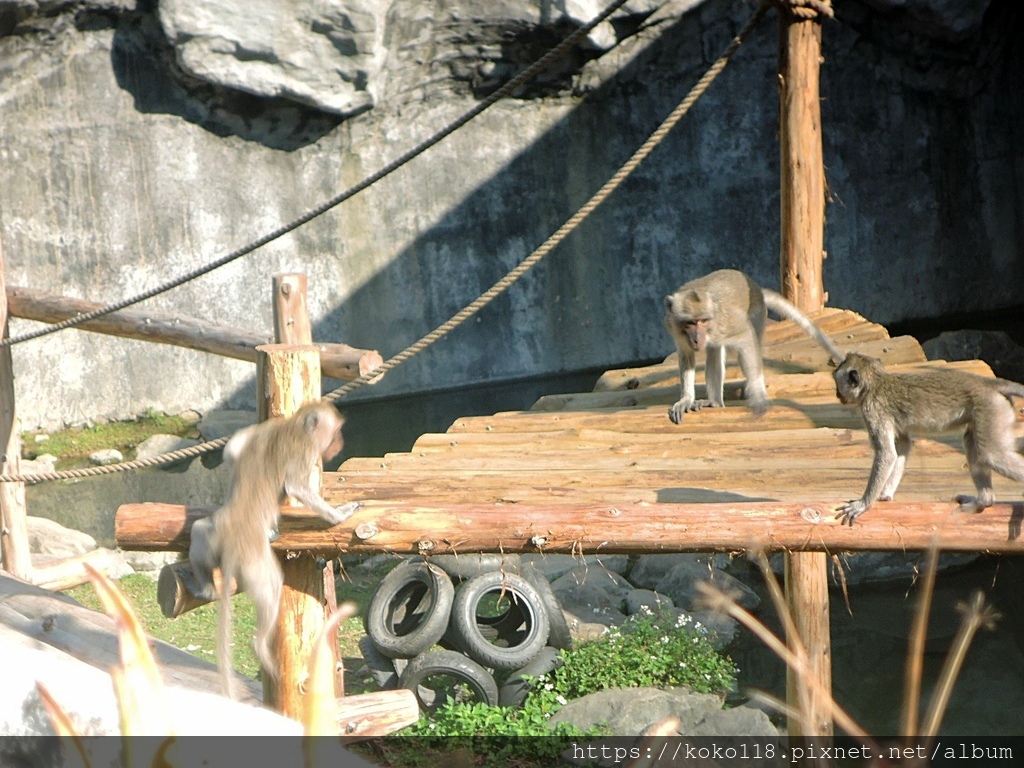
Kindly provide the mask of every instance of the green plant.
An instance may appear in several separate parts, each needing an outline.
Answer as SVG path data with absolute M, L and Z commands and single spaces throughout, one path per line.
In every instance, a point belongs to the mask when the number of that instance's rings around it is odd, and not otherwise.
M 737 670 L 731 660 L 715 651 L 703 626 L 683 614 L 677 619 L 672 613 L 647 613 L 636 615 L 601 637 L 564 655 L 565 664 L 551 674 L 551 682 L 560 695 L 566 698 L 577 698 L 602 689 L 653 686 L 687 686 L 698 692 L 722 692 L 733 686 Z
M 704 628 L 688 617 L 648 613 L 634 617 L 602 637 L 562 653 L 563 666 L 536 679 L 521 708 L 494 707 L 481 703 L 449 702 L 434 713 L 400 732 L 400 737 L 385 740 L 394 754 L 389 755 L 392 765 L 412 766 L 438 763 L 425 755 L 459 750 L 479 757 L 478 764 L 529 766 L 549 764 L 565 747 L 567 738 L 589 738 L 604 735 L 599 726 L 584 732 L 569 723 L 550 724 L 550 717 L 570 700 L 604 689 L 649 686 L 687 686 L 699 692 L 721 692 L 733 686 L 737 670 L 731 660 L 714 651 Z

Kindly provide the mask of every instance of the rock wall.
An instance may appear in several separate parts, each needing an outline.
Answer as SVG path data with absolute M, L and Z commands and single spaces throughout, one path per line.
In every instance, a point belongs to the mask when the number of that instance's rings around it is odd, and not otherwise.
M 604 5 L 593 0 L 390 0 L 324 0 L 236 0 L 0 0 L 0 236 L 7 282 L 106 303 L 130 296 L 229 252 L 355 183 L 460 114 Z M 142 305 L 270 332 L 270 275 L 299 269 L 309 274 L 316 337 L 394 353 L 444 321 L 535 248 L 590 196 L 674 106 L 752 12 L 745 0 L 632 0 L 559 67 L 382 182 L 300 229 L 220 270 Z M 1015 0 L 844 0 L 824 26 L 823 115 L 828 186 L 826 287 L 833 305 L 849 307 L 882 322 L 1019 305 L 1024 273 L 1024 24 Z M 633 178 L 541 265 L 467 325 L 354 397 L 375 397 L 620 364 L 665 355 L 672 346 L 660 325 L 661 297 L 681 282 L 717 267 L 742 267 L 767 286 L 778 284 L 778 171 L 775 21 L 770 13 L 716 84 Z M 253 366 L 197 353 L 70 330 L 15 347 L 19 415 L 26 428 L 161 410 L 253 405 Z M 36 326 L 15 321 L 14 333 Z

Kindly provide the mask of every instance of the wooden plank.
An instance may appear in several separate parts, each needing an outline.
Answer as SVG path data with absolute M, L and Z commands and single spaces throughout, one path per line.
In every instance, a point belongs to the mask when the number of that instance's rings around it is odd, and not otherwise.
M 281 535 L 272 545 L 278 551 L 297 550 L 329 554 L 394 552 L 401 554 L 460 552 L 599 552 L 637 554 L 680 551 L 738 551 L 759 546 L 769 550 L 790 549 L 803 551 L 924 550 L 934 543 L 946 551 L 1024 553 L 1024 541 L 1020 536 L 1024 504 L 998 503 L 981 514 L 958 513 L 953 502 L 883 502 L 872 508 L 853 528 L 834 520 L 835 499 L 808 499 L 801 501 L 751 501 L 689 504 L 580 504 L 544 505 L 472 503 L 462 504 L 426 504 L 387 500 L 370 500 L 344 524 L 330 527 L 314 515 L 287 514 L 282 518 Z M 174 504 L 123 504 L 114 516 L 117 545 L 127 549 L 165 551 L 187 546 L 187 530 L 203 511 Z
M 87 331 L 188 348 L 234 359 L 256 362 L 256 346 L 268 343 L 270 336 L 210 322 L 205 319 L 158 311 L 125 309 L 82 324 L 78 328 Z M 104 307 L 100 303 L 46 294 L 29 288 L 10 286 L 6 292 L 12 316 L 48 323 L 58 322 Z M 377 350 L 364 350 L 338 343 L 317 344 L 321 355 L 321 364 L 325 375 L 344 380 L 351 380 L 370 372 L 383 363 Z
M 414 692 L 406 689 L 399 689 L 360 694 L 337 699 L 337 714 L 338 732 L 345 742 L 349 742 L 386 735 L 416 722 L 419 718 L 419 708 Z

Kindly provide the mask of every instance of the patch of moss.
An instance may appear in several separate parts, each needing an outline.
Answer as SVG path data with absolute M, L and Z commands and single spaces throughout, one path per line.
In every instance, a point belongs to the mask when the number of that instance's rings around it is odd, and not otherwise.
M 23 456 L 30 459 L 42 454 L 51 454 L 57 457 L 59 468 L 69 468 L 87 465 L 89 455 L 102 449 L 118 449 L 127 461 L 134 458 L 137 445 L 154 434 L 168 434 L 189 438 L 200 438 L 196 424 L 181 416 L 172 416 L 157 412 L 151 412 L 131 421 L 114 422 L 86 427 L 73 427 L 51 433 L 48 440 L 38 443 L 34 440 L 38 432 L 26 432 L 22 434 Z

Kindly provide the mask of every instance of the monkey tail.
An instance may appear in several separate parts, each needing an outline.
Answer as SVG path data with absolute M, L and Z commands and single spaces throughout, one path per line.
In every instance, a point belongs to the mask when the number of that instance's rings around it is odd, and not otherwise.
M 231 636 L 231 603 L 229 591 L 231 570 L 225 568 L 222 562 L 219 590 L 220 606 L 218 621 L 217 648 L 218 669 L 220 674 L 224 694 L 233 700 L 237 699 L 231 656 L 230 640 Z
M 999 393 L 1007 397 L 1014 396 L 1024 398 L 1024 385 L 1010 380 L 998 378 L 993 380 L 996 388 Z
M 846 353 L 836 346 L 830 337 L 826 334 L 803 312 L 787 300 L 781 294 L 769 289 L 762 289 L 766 307 L 782 317 L 796 322 L 806 333 L 817 341 L 829 354 L 833 362 L 837 365 L 846 358 Z

